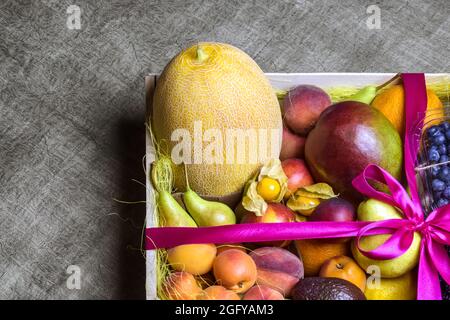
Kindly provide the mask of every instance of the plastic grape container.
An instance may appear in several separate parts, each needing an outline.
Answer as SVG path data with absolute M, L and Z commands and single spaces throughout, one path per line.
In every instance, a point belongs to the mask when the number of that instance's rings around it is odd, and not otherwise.
M 416 176 L 423 208 L 426 217 L 436 208 L 441 207 L 450 203 L 450 113 L 450 109 L 447 103 L 445 110 L 445 116 L 442 116 L 442 111 L 438 112 L 432 112 L 425 118 L 422 132 L 418 134 L 420 139 L 420 150 L 416 165 Z M 441 287 L 444 300 L 450 300 L 450 286 L 441 280 Z M 450 256 L 450 247 L 447 247 L 447 251 Z
M 430 111 L 425 119 L 420 139 L 420 150 L 417 161 L 416 170 L 420 195 L 422 200 L 422 205 L 426 215 L 436 208 L 441 207 L 450 203 L 450 122 L 449 109 L 445 107 L 445 112 L 446 116 L 442 116 L 442 111 Z

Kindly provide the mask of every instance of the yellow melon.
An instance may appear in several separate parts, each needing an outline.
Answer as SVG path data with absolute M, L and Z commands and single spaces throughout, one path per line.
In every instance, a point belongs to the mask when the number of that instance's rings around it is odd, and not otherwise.
M 282 121 L 280 109 L 276 95 L 268 80 L 255 61 L 242 51 L 230 45 L 218 43 L 199 43 L 179 53 L 165 68 L 157 82 L 153 98 L 152 127 L 157 142 L 161 145 L 166 146 L 177 166 L 175 170 L 175 187 L 181 191 L 185 189 L 185 181 L 182 162 L 186 164 L 190 187 L 200 194 L 210 196 L 221 196 L 241 192 L 246 182 L 260 168 L 261 164 L 274 157 L 278 157 L 281 143 Z M 244 144 L 236 140 L 245 136 Z M 186 132 L 191 136 L 187 140 Z M 191 148 L 185 148 L 190 143 Z M 255 145 L 257 152 L 255 156 Z

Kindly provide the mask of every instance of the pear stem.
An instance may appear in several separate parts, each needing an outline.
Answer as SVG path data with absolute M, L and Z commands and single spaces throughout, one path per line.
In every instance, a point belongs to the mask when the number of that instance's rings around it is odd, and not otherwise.
M 398 79 L 399 79 L 401 74 L 399 73 L 394 76 L 394 77 L 390 79 L 386 82 L 376 87 L 376 91 L 378 91 L 384 87 Z
M 200 63 L 204 62 L 209 56 L 202 48 L 198 43 L 196 52 L 197 54 L 196 61 Z
M 186 163 L 182 163 L 184 164 L 184 171 L 185 175 L 186 187 L 187 191 L 190 191 L 191 189 L 189 183 L 187 169 Z

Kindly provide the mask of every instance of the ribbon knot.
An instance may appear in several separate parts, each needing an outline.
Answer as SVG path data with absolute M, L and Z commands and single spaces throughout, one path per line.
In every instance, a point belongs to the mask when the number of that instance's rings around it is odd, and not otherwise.
M 418 223 L 417 222 L 414 226 L 413 224 L 413 230 L 417 231 L 423 234 L 425 234 L 429 232 L 428 226 L 429 227 L 428 223 L 426 221 L 422 221 Z
M 418 290 L 418 299 L 441 299 L 441 292 L 439 282 L 439 273 L 446 282 L 450 284 L 450 260 L 444 245 L 450 245 L 450 205 L 433 210 L 425 221 L 418 197 L 411 198 L 401 184 L 386 171 L 375 165 L 368 165 L 363 172 L 353 180 L 353 186 L 364 195 L 388 203 L 399 209 L 404 217 L 400 219 L 391 219 L 373 222 L 361 228 L 356 237 L 356 244 L 362 253 L 367 257 L 378 260 L 395 259 L 409 250 L 418 232 L 421 237 Z M 360 239 L 365 235 L 390 233 L 391 235 L 383 244 L 373 250 L 367 251 L 360 247 Z M 369 180 L 384 184 L 388 187 L 390 194 L 376 190 L 370 185 Z

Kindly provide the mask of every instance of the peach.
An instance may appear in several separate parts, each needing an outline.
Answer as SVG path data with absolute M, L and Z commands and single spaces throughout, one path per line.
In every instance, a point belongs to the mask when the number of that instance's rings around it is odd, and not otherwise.
M 196 280 L 192 274 L 185 272 L 174 272 L 169 275 L 166 279 L 163 285 L 163 289 L 164 293 L 169 300 L 196 300 L 198 296 L 202 291 Z
M 197 299 L 200 300 L 240 300 L 240 299 L 239 295 L 232 291 L 227 289 L 226 288 L 222 286 L 215 285 L 207 288 L 199 295 Z
M 282 143 L 279 160 L 283 160 L 293 158 L 304 158 L 304 154 L 306 138 L 295 134 L 290 129 L 283 125 L 282 139 Z
M 248 212 L 242 217 L 241 223 L 275 223 L 290 222 L 294 222 L 296 216 L 294 212 L 290 209 L 284 205 L 279 203 L 269 203 L 266 212 L 261 216 L 257 216 L 252 212 Z M 278 246 L 283 247 L 288 245 L 291 241 L 285 241 L 283 241 L 267 242 L 258 243 L 261 245 Z
M 284 300 L 284 298 L 282 294 L 276 290 L 273 289 L 267 286 L 261 285 L 257 285 L 253 287 L 244 295 L 243 300 Z
M 291 194 L 295 192 L 298 189 L 305 186 L 312 185 L 314 181 L 304 161 L 300 159 L 286 159 L 281 162 L 282 167 L 284 172 L 288 178 L 287 186 L 288 190 L 285 195 L 285 199 L 289 198 Z
M 331 105 L 331 100 L 328 94 L 318 87 L 310 85 L 300 85 L 295 87 L 289 91 L 283 101 L 283 113 L 284 121 L 291 130 L 300 135 L 305 136 L 309 133 L 315 125 L 320 115 L 325 109 Z
M 194 275 L 202 275 L 208 272 L 212 269 L 213 262 L 216 256 L 217 250 L 215 244 L 190 244 L 186 245 L 182 245 L 169 249 L 167 253 L 168 262 L 173 269 L 177 271 L 185 271 Z
M 267 286 L 275 290 L 279 291 L 282 295 L 286 297 L 290 295 L 292 289 L 299 280 L 303 278 L 304 274 L 303 265 L 302 261 L 296 255 L 285 249 L 274 247 L 262 247 L 251 252 L 250 255 L 255 262 L 257 269 L 257 284 Z
M 223 252 L 216 257 L 213 267 L 213 272 L 218 284 L 237 293 L 243 293 L 253 286 L 256 281 L 257 275 L 257 270 L 256 265 L 252 258 L 248 254 L 236 249 L 231 249 Z

